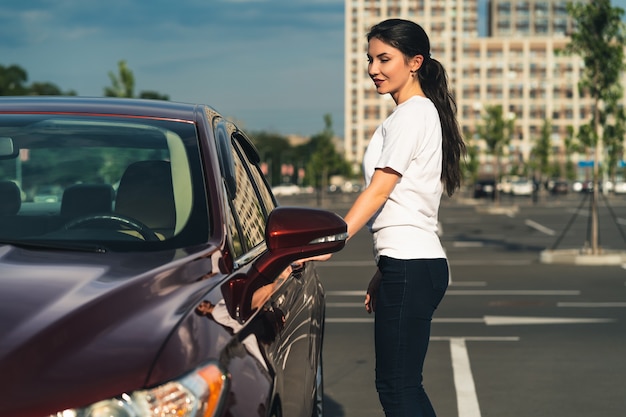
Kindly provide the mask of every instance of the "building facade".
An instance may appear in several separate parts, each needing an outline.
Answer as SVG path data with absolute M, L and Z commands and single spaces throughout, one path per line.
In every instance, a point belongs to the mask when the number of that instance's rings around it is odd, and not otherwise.
M 501 105 L 506 116 L 514 119 L 515 132 L 507 148 L 502 172 L 528 161 L 534 143 L 540 137 L 545 121 L 550 121 L 552 128 L 551 140 L 555 158 L 565 158 L 564 142 L 568 137 L 570 128 L 576 130 L 591 119 L 592 100 L 579 94 L 578 86 L 583 66 L 581 58 L 558 53 L 570 42 L 567 35 L 572 29 L 572 23 L 566 12 L 564 0 L 522 0 L 512 1 L 494 0 L 489 3 L 488 36 L 479 36 L 478 0 L 346 0 L 345 27 L 345 118 L 344 147 L 346 159 L 358 170 L 364 151 L 374 130 L 396 105 L 390 97 L 378 95 L 367 73 L 366 49 L 367 45 L 366 34 L 371 26 L 386 18 L 397 17 L 413 20 L 423 26 L 431 39 L 431 55 L 442 63 L 448 72 L 449 82 L 457 103 L 459 123 L 469 144 L 485 150 L 485 145 L 477 134 L 477 128 L 481 125 L 485 106 Z M 493 168 L 489 155 L 481 154 L 481 174 L 488 175 Z
M 488 37 L 534 36 L 566 36 L 573 31 L 573 23 L 568 15 L 566 7 L 567 1 L 563 0 L 526 0 L 522 1 L 500 0 L 490 0 L 488 7 Z

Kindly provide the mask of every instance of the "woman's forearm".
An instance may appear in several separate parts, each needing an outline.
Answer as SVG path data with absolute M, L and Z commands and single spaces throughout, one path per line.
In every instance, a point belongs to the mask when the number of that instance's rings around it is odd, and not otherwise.
M 347 224 L 349 237 L 357 233 L 382 206 L 388 199 L 400 176 L 393 170 L 387 168 L 385 169 L 377 169 L 373 176 L 370 184 L 359 196 L 347 214 L 344 219 Z

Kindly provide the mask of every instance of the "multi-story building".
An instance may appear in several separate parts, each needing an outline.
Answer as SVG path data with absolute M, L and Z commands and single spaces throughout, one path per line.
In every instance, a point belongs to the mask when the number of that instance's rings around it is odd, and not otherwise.
M 365 149 L 374 130 L 395 106 L 390 97 L 378 95 L 367 73 L 366 48 L 366 34 L 371 26 L 389 17 L 398 17 L 413 20 L 423 26 L 431 39 L 431 55 L 445 66 L 458 108 L 458 120 L 467 140 L 474 146 L 485 147 L 476 132 L 482 121 L 485 105 L 501 105 L 506 115 L 515 119 L 515 132 L 509 144 L 507 159 L 509 165 L 522 164 L 528 160 L 534 143 L 539 138 L 546 119 L 552 124 L 552 143 L 555 154 L 564 158 L 564 144 L 570 126 L 576 131 L 591 118 L 591 100 L 580 95 L 577 87 L 583 67 L 581 58 L 558 53 L 568 44 L 572 23 L 565 8 L 566 0 L 492 0 L 489 4 L 488 36 L 479 36 L 478 0 L 346 0 L 345 27 L 345 157 L 358 169 Z M 482 155 L 481 168 L 487 173 L 493 168 L 487 155 Z
M 521 1 L 503 0 L 491 0 L 489 4 L 488 35 L 492 37 L 531 36 L 565 36 L 573 31 L 573 23 L 568 15 L 566 7 L 567 0 L 525 0 Z

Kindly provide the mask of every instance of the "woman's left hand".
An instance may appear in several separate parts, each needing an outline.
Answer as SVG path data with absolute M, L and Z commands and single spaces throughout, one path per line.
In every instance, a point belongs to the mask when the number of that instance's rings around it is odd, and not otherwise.
M 380 281 L 382 276 L 381 271 L 377 269 L 368 286 L 368 287 L 365 299 L 365 307 L 367 312 L 370 313 L 375 312 L 376 307 L 377 293 L 380 285 Z

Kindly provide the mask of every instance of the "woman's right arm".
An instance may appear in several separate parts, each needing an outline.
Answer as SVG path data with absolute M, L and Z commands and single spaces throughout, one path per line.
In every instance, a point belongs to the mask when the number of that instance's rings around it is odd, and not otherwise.
M 347 214 L 344 219 L 347 224 L 349 238 L 358 232 L 382 206 L 386 202 L 398 181 L 402 176 L 390 168 L 383 168 L 381 169 L 376 169 L 369 185 L 358 197 Z
M 347 224 L 348 240 L 361 229 L 386 201 L 401 176 L 396 172 L 390 168 L 384 168 L 376 170 L 368 187 L 359 195 L 344 219 Z M 297 260 L 296 264 L 309 261 L 326 261 L 331 258 L 332 254 L 326 254 Z

